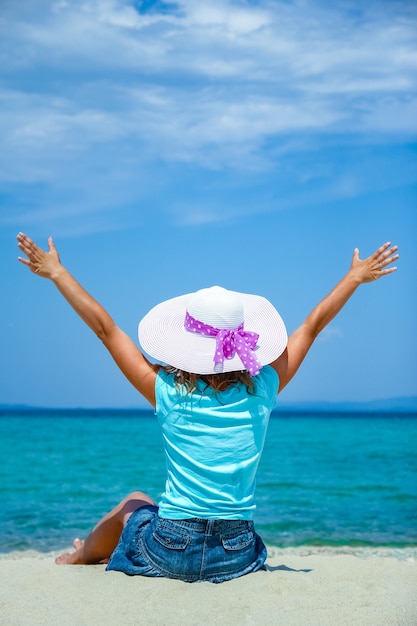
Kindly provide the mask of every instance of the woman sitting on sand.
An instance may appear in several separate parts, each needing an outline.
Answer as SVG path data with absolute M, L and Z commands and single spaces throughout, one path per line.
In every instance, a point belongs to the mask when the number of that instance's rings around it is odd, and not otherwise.
M 317 336 L 343 307 L 359 285 L 376 280 L 395 271 L 391 264 L 398 258 L 397 247 L 387 243 L 365 260 L 359 260 L 359 251 L 355 249 L 350 269 L 334 289 L 316 306 L 303 323 L 288 339 L 283 321 L 271 303 L 261 296 L 238 293 L 215 286 L 157 304 L 139 323 L 139 339 L 144 352 L 163 365 L 151 364 L 129 337 L 119 329 L 103 307 L 84 290 L 62 265 L 52 239 L 48 239 L 49 253 L 43 250 L 24 234 L 18 233 L 18 246 L 27 258 L 18 258 L 34 273 L 51 280 L 78 314 L 102 341 L 127 379 L 155 408 L 162 429 L 167 467 L 166 488 L 158 504 L 149 496 L 141 492 L 132 493 L 98 523 L 85 541 L 74 540 L 75 552 L 62 554 L 55 560 L 59 564 L 88 564 L 108 562 L 107 569 L 122 571 L 129 575 L 164 576 L 191 582 L 200 581 L 223 582 L 263 568 L 267 556 L 266 549 L 253 524 L 255 480 L 270 415 L 277 395 L 292 379 Z

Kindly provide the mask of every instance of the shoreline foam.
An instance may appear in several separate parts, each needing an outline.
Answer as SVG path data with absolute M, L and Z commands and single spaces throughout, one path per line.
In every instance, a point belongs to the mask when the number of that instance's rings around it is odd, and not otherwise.
M 401 560 L 413 559 L 417 561 L 417 546 L 398 547 L 382 546 L 353 546 L 349 545 L 331 546 L 326 546 L 302 545 L 290 547 L 279 547 L 267 545 L 268 555 L 268 559 L 289 556 L 305 557 L 312 556 L 333 556 L 346 555 L 356 557 L 360 559 L 375 558 L 391 558 Z M 0 560 L 15 560 L 27 558 L 34 558 L 50 560 L 62 553 L 73 549 L 70 545 L 59 550 L 53 550 L 45 552 L 30 549 L 22 550 L 13 550 L 9 552 L 0 553 Z
M 336 545 L 301 545 L 280 547 L 267 544 L 268 554 L 268 559 L 284 556 L 330 556 L 349 555 L 364 559 L 374 557 L 389 558 L 402 560 L 411 559 L 417 559 L 417 546 L 408 546 L 402 547 L 381 545 L 370 546 L 344 544 Z M 32 558 L 49 559 L 53 559 L 58 555 L 64 552 L 70 552 L 74 549 L 70 546 L 63 547 L 58 550 L 41 551 L 32 549 L 18 550 L 10 550 L 10 552 L 0 552 L 0 560 Z

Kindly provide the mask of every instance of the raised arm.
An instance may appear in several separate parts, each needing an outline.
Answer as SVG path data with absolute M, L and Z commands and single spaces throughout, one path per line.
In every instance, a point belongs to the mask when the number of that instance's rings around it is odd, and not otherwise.
M 132 385 L 155 407 L 155 386 L 156 368 L 147 361 L 136 345 L 115 323 L 107 312 L 74 278 L 61 264 L 58 253 L 51 237 L 48 240 L 49 252 L 44 251 L 23 233 L 19 233 L 17 237 L 19 249 L 25 254 L 27 258 L 18 257 L 19 261 L 25 265 L 34 273 L 42 277 L 50 279 L 76 312 L 101 340 L 112 356 L 118 366 Z
M 363 260 L 359 260 L 359 250 L 355 249 L 352 260 L 350 270 L 334 288 L 311 312 L 300 327 L 289 337 L 287 348 L 277 360 L 271 364 L 276 370 L 280 379 L 279 392 L 287 385 L 296 373 L 311 346 L 318 335 L 331 321 L 339 312 L 361 284 L 374 281 L 395 271 L 397 267 L 389 267 L 399 256 L 396 252 L 398 248 L 387 242 L 379 248 L 374 254 Z

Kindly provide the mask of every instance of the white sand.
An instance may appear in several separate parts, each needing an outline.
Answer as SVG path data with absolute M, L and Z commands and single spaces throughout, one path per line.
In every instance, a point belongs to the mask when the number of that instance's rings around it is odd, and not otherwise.
M 207 583 L 190 584 L 172 580 L 131 577 L 115 572 L 104 572 L 104 566 L 55 566 L 52 556 L 27 553 L 2 556 L 0 560 L 0 624 L 7 626 L 20 625 L 97 625 L 128 626 L 137 624 L 165 626 L 220 626 L 271 625 L 278 626 L 417 626 L 417 552 L 397 553 L 402 558 L 394 558 L 383 551 L 377 551 L 376 555 L 365 551 L 360 555 L 329 553 L 306 555 L 290 549 L 275 552 L 267 561 L 268 571 L 249 575 L 218 585 Z

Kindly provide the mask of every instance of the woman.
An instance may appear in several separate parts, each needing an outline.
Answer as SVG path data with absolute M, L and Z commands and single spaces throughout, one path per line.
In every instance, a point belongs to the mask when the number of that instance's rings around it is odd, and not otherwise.
M 277 395 L 292 379 L 317 336 L 339 312 L 359 285 L 376 280 L 395 271 L 391 264 L 398 258 L 397 247 L 387 243 L 365 260 L 360 260 L 358 248 L 354 252 L 350 269 L 332 291 L 316 306 L 303 323 L 288 339 L 284 323 L 273 305 L 261 296 L 233 292 L 217 286 L 163 302 L 152 309 L 139 323 L 139 339 L 144 352 L 163 365 L 152 364 L 124 332 L 118 328 L 107 312 L 79 284 L 62 265 L 52 239 L 48 240 L 49 252 L 44 251 L 25 235 L 19 232 L 17 245 L 27 258 L 18 259 L 34 273 L 51 280 L 78 314 L 102 341 L 127 379 L 155 408 L 162 429 L 167 465 L 166 489 L 157 505 L 149 495 L 139 492 L 132 493 L 101 520 L 86 539 L 74 541 L 75 552 L 62 554 L 55 560 L 59 564 L 83 564 L 108 562 L 107 569 L 148 576 L 164 576 L 190 581 L 222 582 L 264 568 L 266 549 L 253 524 L 255 477 L 263 447 L 269 418 Z

